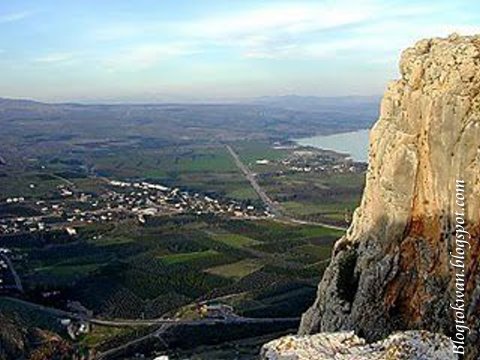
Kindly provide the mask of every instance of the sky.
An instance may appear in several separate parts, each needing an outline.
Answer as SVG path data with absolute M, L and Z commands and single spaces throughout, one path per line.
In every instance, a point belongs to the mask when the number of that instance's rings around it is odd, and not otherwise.
M 0 2 L 0 97 L 29 98 L 44 101 L 116 102 L 121 101 L 143 102 L 156 101 L 218 101 L 291 94 L 320 96 L 381 95 L 388 81 L 398 77 L 398 59 L 402 50 L 421 38 L 447 35 L 453 32 L 464 34 L 480 33 L 480 2 L 476 0 L 432 0 L 428 1 L 346 0 L 329 1 L 207 0 L 18 0 Z

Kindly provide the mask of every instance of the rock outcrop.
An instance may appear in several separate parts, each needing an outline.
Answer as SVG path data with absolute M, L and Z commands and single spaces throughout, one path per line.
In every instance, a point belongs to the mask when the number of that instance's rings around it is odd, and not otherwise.
M 270 342 L 263 346 L 261 356 L 265 360 L 377 360 L 381 359 L 398 360 L 432 359 L 439 360 L 452 360 L 452 351 L 450 341 L 446 336 L 422 331 L 410 331 L 393 334 L 384 340 L 367 345 L 365 340 L 358 337 L 351 332 L 323 333 L 310 336 L 288 336 Z
M 389 85 L 382 101 L 380 117 L 370 134 L 369 166 L 363 198 L 346 235 L 337 242 L 332 260 L 319 286 L 317 300 L 303 317 L 299 334 L 311 334 L 322 332 L 353 331 L 370 342 L 383 339 L 397 330 L 423 329 L 452 336 L 456 332 L 454 314 L 449 305 L 455 301 L 457 286 L 455 269 L 449 262 L 456 253 L 456 212 L 464 212 L 465 227 L 470 235 L 464 265 L 466 323 L 471 331 L 465 342 L 467 346 L 467 359 L 480 359 L 480 272 L 479 268 L 480 236 L 480 36 L 463 37 L 454 34 L 445 39 L 438 38 L 421 41 L 403 52 L 400 64 L 401 78 Z M 464 209 L 460 208 L 457 201 L 456 180 L 464 180 Z

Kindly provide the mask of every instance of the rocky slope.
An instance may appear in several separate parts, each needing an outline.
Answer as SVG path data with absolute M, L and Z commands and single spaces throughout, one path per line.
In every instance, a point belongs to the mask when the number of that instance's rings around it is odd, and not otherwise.
M 358 337 L 351 332 L 327 333 L 322 333 L 310 336 L 289 336 L 270 342 L 263 347 L 261 357 L 266 360 L 327 360 L 331 359 L 342 360 L 378 360 L 382 359 L 397 360 L 427 359 L 444 360 L 452 360 L 452 354 L 450 341 L 446 336 L 422 331 L 410 331 L 393 334 L 384 340 L 368 345 L 365 340 Z
M 480 299 L 480 273 L 477 262 L 480 248 L 480 36 L 466 37 L 452 35 L 445 39 L 438 38 L 421 41 L 403 52 L 400 63 L 401 78 L 389 85 L 382 101 L 380 117 L 370 134 L 369 166 L 364 194 L 351 226 L 344 237 L 337 242 L 332 260 L 319 286 L 317 300 L 303 317 L 299 334 L 351 330 L 368 341 L 377 341 L 397 330 L 412 329 L 424 329 L 453 336 L 456 332 L 454 312 L 448 308 L 456 300 L 456 269 L 450 265 L 451 253 L 457 254 L 456 212 L 464 212 L 465 227 L 471 235 L 464 264 L 466 325 L 472 330 L 466 341 L 468 359 L 479 359 Z M 456 198 L 456 180 L 464 180 L 464 209 L 460 208 Z

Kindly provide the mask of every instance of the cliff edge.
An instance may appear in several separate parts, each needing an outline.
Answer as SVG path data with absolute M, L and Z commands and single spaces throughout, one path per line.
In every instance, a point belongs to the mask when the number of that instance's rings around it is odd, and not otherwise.
M 390 83 L 382 101 L 380 117 L 370 134 L 369 165 L 362 201 L 345 236 L 336 243 L 333 258 L 321 281 L 315 303 L 304 315 L 299 333 L 303 335 L 324 332 L 352 331 L 369 342 L 383 339 L 397 330 L 422 329 L 444 334 L 455 339 L 458 329 L 455 322 L 461 314 L 452 310 L 449 305 L 461 307 L 470 333 L 464 341 L 467 358 L 476 359 L 480 357 L 479 343 L 480 319 L 480 272 L 478 263 L 480 246 L 480 36 L 463 37 L 455 34 L 449 37 L 422 40 L 402 53 L 400 64 L 401 78 Z M 460 243 L 459 221 L 466 232 L 462 235 L 470 244 Z M 452 260 L 457 261 L 458 267 L 452 266 Z

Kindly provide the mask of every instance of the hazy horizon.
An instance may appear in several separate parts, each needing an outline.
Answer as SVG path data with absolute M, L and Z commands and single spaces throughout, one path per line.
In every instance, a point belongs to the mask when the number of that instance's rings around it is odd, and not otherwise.
M 303 96 L 376 96 L 383 93 L 386 83 L 397 76 L 397 63 L 401 50 L 422 38 L 447 35 L 453 32 L 468 34 L 479 32 L 479 5 L 472 1 L 447 2 L 439 1 L 434 5 L 426 1 L 411 3 L 381 0 L 305 1 L 201 1 L 161 2 L 146 0 L 134 2 L 119 0 L 70 2 L 23 0 L 0 4 L 0 98 L 26 98 L 51 102 L 213 102 L 292 94 Z
M 382 94 L 374 95 L 350 95 L 328 96 L 305 95 L 289 94 L 282 94 L 278 95 L 264 95 L 255 97 L 221 98 L 210 99 L 206 98 L 175 98 L 169 101 L 168 97 L 164 98 L 138 99 L 118 98 L 83 99 L 75 100 L 76 99 L 60 100 L 42 100 L 30 97 L 18 97 L 0 96 L 0 100 L 15 101 L 28 101 L 54 105 L 68 104 L 89 105 L 157 105 L 180 104 L 188 105 L 203 104 L 207 105 L 222 104 L 241 104 L 262 103 L 262 101 L 286 99 L 287 100 L 297 99 L 304 100 L 312 99 L 317 100 L 325 100 L 332 99 L 336 100 L 343 99 L 350 99 L 370 101 L 381 101 Z

